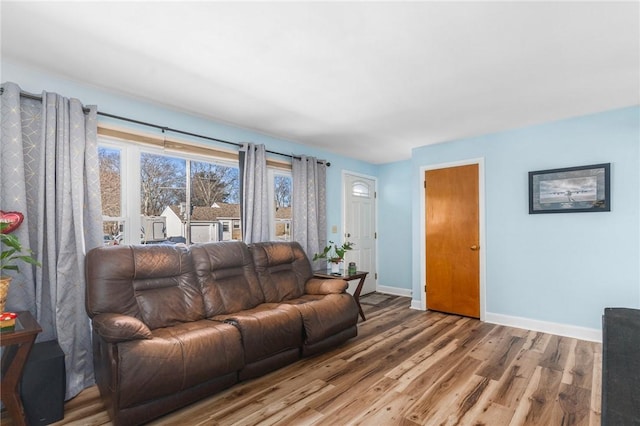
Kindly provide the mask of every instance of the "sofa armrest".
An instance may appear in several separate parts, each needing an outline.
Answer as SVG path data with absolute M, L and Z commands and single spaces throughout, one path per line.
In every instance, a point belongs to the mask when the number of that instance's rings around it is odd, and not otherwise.
M 340 279 L 331 279 L 311 278 L 306 282 L 305 287 L 305 293 L 308 294 L 320 295 L 344 293 L 347 289 L 348 285 L 347 281 Z
M 134 317 L 120 314 L 108 313 L 96 315 L 92 320 L 93 327 L 97 334 L 103 338 L 106 342 L 114 343 L 132 340 L 149 339 L 153 337 L 151 331 L 146 324 Z

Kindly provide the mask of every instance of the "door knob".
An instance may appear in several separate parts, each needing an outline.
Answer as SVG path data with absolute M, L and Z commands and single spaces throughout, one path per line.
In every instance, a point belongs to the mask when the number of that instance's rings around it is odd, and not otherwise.
M 351 236 L 350 232 L 349 234 L 348 232 L 346 235 L 347 238 Z
M 479 250 L 480 247 L 479 246 L 474 244 L 475 245 L 473 245 L 469 248 L 473 251 L 475 251 Z

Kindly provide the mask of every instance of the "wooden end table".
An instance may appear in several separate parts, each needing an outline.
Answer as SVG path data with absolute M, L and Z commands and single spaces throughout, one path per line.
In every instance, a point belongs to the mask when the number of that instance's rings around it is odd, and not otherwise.
M 14 329 L 0 332 L 0 346 L 6 347 L 2 354 L 1 363 L 1 370 L 2 374 L 0 394 L 0 398 L 4 403 L 15 424 L 20 426 L 27 425 L 24 409 L 21 399 L 19 389 L 20 382 L 24 367 L 34 342 L 38 333 L 42 331 L 41 327 L 34 318 L 29 311 L 17 312 L 16 324 Z
M 353 296 L 358 307 L 360 315 L 363 321 L 366 321 L 359 299 L 361 291 L 367 276 L 368 272 L 364 271 L 357 271 L 353 274 L 348 274 L 347 270 L 337 274 L 333 274 L 325 270 L 319 270 L 313 272 L 314 276 L 318 278 L 341 279 L 347 281 L 347 282 L 358 279 L 360 280 L 357 285 Z

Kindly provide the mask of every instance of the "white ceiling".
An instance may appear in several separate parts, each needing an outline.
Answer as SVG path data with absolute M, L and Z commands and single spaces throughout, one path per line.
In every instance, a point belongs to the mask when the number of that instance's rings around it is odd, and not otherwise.
M 411 158 L 411 148 L 415 147 L 621 107 L 640 104 L 640 2 L 277 2 L 2 2 L 2 56 L 116 92 L 373 163 L 383 163 Z

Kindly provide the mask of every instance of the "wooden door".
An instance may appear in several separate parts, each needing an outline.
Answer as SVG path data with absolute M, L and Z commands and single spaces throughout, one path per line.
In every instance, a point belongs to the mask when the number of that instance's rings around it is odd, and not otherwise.
M 376 291 L 376 272 L 375 239 L 376 235 L 375 226 L 375 181 L 362 176 L 346 174 L 344 178 L 345 204 L 345 240 L 354 243 L 353 249 L 347 252 L 345 256 L 345 269 L 349 262 L 355 262 L 358 270 L 369 272 L 362 289 L 362 295 Z M 352 284 L 348 290 L 352 295 L 355 288 Z
M 426 233 L 426 303 L 428 309 L 478 318 L 480 313 L 479 292 L 479 202 L 478 164 L 425 171 Z

